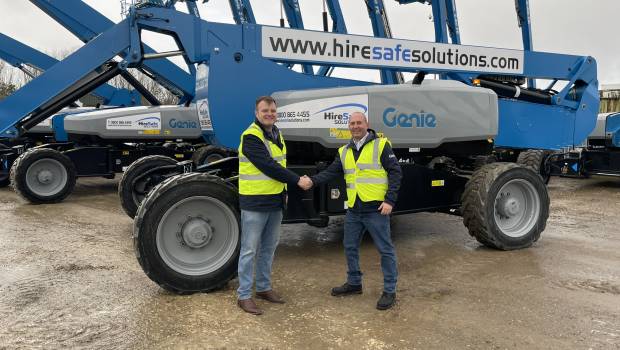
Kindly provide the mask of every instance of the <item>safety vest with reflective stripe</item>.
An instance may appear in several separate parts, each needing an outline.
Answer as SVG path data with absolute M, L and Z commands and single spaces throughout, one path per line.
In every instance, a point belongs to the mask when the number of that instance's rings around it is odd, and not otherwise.
M 281 149 L 274 143 L 266 139 L 261 128 L 257 124 L 253 123 L 241 134 L 241 141 L 238 149 L 239 161 L 239 194 L 246 195 L 261 195 L 280 194 L 285 188 L 285 184 L 269 177 L 263 173 L 250 162 L 248 158 L 244 155 L 242 147 L 243 143 L 243 137 L 246 135 L 253 135 L 257 137 L 263 142 L 271 157 L 281 165 L 286 168 L 286 146 L 281 133 L 279 135 L 283 147 Z
M 354 156 L 353 151 L 348 144 L 339 149 L 340 158 L 343 168 L 347 191 L 347 205 L 349 208 L 353 207 L 357 196 L 364 202 L 377 201 L 384 201 L 388 186 L 387 172 L 382 166 L 380 161 L 382 153 L 386 143 L 389 142 L 386 138 L 377 138 L 365 144 L 356 162 Z

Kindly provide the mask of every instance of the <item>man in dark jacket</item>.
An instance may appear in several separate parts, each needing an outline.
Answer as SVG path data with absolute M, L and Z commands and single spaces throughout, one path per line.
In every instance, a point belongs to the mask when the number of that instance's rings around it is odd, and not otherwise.
M 332 296 L 342 296 L 362 293 L 362 273 L 359 266 L 359 247 L 364 231 L 368 231 L 381 255 L 381 264 L 384 277 L 384 290 L 376 305 L 379 310 L 390 309 L 395 303 L 397 275 L 397 266 L 395 250 L 391 240 L 389 216 L 395 204 L 402 177 L 402 171 L 387 139 L 377 136 L 376 132 L 369 128 L 367 117 L 361 112 L 351 114 L 348 126 L 352 136 L 350 142 L 339 149 L 339 154 L 327 169 L 311 178 L 315 186 L 323 184 L 339 176 L 344 176 L 347 186 L 347 211 L 345 221 L 343 242 L 348 266 L 347 281 L 344 285 L 332 289 Z
M 275 303 L 284 303 L 283 299 L 272 290 L 271 281 L 272 262 L 279 237 L 281 223 L 286 200 L 286 184 L 296 185 L 307 187 L 310 180 L 299 176 L 286 168 L 286 145 L 282 136 L 275 124 L 277 117 L 275 100 L 268 96 L 262 96 L 256 100 L 255 121 L 242 133 L 239 149 L 239 194 L 241 214 L 241 245 L 238 268 L 239 283 L 238 294 L 238 306 L 247 312 L 256 315 L 263 314 L 251 297 L 254 279 L 253 274 L 256 269 L 256 297 Z

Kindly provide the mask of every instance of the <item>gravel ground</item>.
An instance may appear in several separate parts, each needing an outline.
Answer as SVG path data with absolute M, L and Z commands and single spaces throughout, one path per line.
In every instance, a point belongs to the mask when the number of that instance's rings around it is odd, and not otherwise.
M 486 249 L 469 236 L 459 217 L 424 213 L 394 217 L 393 231 L 399 262 L 398 303 L 394 309 L 382 312 L 373 308 L 381 290 L 382 279 L 378 255 L 370 239 L 363 241 L 362 254 L 365 289 L 362 295 L 336 299 L 329 295 L 330 288 L 345 281 L 345 263 L 341 244 L 342 218 L 335 218 L 328 228 L 319 229 L 304 225 L 286 225 L 275 257 L 274 286 L 288 301 L 285 305 L 258 304 L 266 311 L 260 318 L 243 313 L 235 306 L 236 279 L 223 290 L 212 293 L 177 296 L 160 289 L 143 274 L 132 249 L 132 222 L 120 209 L 115 180 L 80 179 L 74 194 L 63 203 L 52 205 L 27 205 L 6 187 L 0 191 L 0 348 L 101 348 L 316 349 L 620 349 L 620 180 L 601 178 L 582 180 L 554 178 L 549 186 L 552 201 L 549 222 L 539 242 L 529 249 L 507 252 Z

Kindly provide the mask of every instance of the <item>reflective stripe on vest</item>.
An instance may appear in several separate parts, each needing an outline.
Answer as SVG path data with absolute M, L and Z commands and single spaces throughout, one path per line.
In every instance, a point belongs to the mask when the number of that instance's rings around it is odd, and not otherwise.
M 281 150 L 276 144 L 265 138 L 262 129 L 253 122 L 252 125 L 243 132 L 238 150 L 239 156 L 239 193 L 243 195 L 259 195 L 280 194 L 285 188 L 285 184 L 269 177 L 256 168 L 243 153 L 242 145 L 244 135 L 253 135 L 259 138 L 264 144 L 271 157 L 282 166 L 286 168 L 286 145 L 280 132 L 279 136 L 283 146 Z
M 347 206 L 352 208 L 358 195 L 363 202 L 376 201 L 383 201 L 387 192 L 388 186 L 387 172 L 383 168 L 380 162 L 380 158 L 386 143 L 389 142 L 386 138 L 377 138 L 364 145 L 356 163 L 354 158 L 353 151 L 347 144 L 339 149 L 340 158 L 343 168 L 347 191 Z

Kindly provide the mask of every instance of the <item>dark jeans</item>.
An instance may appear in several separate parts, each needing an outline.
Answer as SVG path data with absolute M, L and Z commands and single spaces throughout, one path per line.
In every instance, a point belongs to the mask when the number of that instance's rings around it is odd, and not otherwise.
M 381 255 L 381 263 L 384 279 L 384 291 L 390 293 L 395 293 L 398 274 L 396 256 L 390 233 L 390 219 L 389 215 L 382 215 L 378 212 L 365 212 L 348 210 L 345 217 L 344 236 L 343 242 L 348 266 L 348 273 L 347 282 L 352 285 L 362 285 L 362 273 L 359 266 L 359 248 L 365 229 L 369 232 L 377 249 Z

